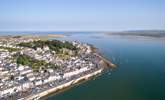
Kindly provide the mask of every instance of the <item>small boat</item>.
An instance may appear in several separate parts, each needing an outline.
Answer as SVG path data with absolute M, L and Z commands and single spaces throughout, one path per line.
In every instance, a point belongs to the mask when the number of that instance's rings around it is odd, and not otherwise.
M 39 100 L 40 98 L 40 96 L 36 95 L 33 100 Z
M 108 72 L 108 75 L 111 75 L 111 72 Z

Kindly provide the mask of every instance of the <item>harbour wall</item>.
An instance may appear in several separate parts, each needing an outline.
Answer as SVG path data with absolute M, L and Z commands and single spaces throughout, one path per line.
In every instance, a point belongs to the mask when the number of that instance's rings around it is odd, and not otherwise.
M 82 80 L 87 80 L 93 76 L 94 76 L 101 73 L 103 71 L 103 67 L 102 69 L 100 69 L 94 72 L 81 77 L 74 80 L 72 80 L 68 82 L 63 84 L 56 87 L 54 87 L 50 89 L 44 91 L 30 96 L 29 97 L 18 99 L 21 100 L 33 100 L 37 97 L 40 97 L 41 98 L 53 93 L 54 93 L 65 88 L 75 84 L 81 81 Z

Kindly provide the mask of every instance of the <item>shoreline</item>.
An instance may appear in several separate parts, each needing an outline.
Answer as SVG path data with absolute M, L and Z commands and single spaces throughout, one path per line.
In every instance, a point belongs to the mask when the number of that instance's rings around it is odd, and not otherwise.
M 0 40 L 2 37 L 3 39 L 6 38 L 6 39 L 9 38 L 22 38 L 31 39 L 35 39 L 48 40 L 50 38 L 62 38 L 66 36 L 67 35 L 61 34 L 47 34 L 41 35 L 37 34 L 31 35 L 33 34 L 23 34 L 25 35 L 22 34 L 20 35 L 4 35 L 0 36 Z
M 59 92 L 65 91 L 65 89 L 70 89 L 70 88 L 75 86 L 73 85 L 80 84 L 81 84 L 81 82 L 87 81 L 91 79 L 91 78 L 96 76 L 104 72 L 106 69 L 111 68 L 113 69 L 116 68 L 116 65 L 112 63 L 101 55 L 102 54 L 98 52 L 98 48 L 94 47 L 96 46 L 90 45 L 90 47 L 93 53 L 99 57 L 101 59 L 99 63 L 103 66 L 102 68 L 96 71 L 86 75 L 78 78 L 74 80 L 72 80 L 70 81 L 55 87 L 53 87 L 44 91 L 41 92 L 28 97 L 19 99 L 20 100 L 35 100 L 37 97 L 37 99 L 41 98 L 42 99 L 47 97 L 48 96 L 52 94 L 55 94 Z
M 118 67 L 110 61 L 104 57 L 103 57 L 99 51 L 99 49 L 95 47 L 95 46 L 90 44 L 90 47 L 93 53 L 95 53 L 95 55 L 97 55 L 101 60 L 101 64 L 105 66 L 107 67 L 105 68 L 113 68 L 111 69 Z
M 96 56 L 99 59 L 98 64 L 102 67 L 98 68 L 97 68 L 93 70 L 89 70 L 89 73 L 88 71 L 83 75 L 77 76 L 71 80 L 68 80 L 65 82 L 56 86 L 53 86 L 46 89 L 37 93 L 32 94 L 26 97 L 22 97 L 17 100 L 38 100 L 39 98 L 43 98 L 49 95 L 60 92 L 61 91 L 70 87 L 72 87 L 76 84 L 79 83 L 86 81 L 95 76 L 102 73 L 104 71 L 109 68 L 113 68 L 112 69 L 116 67 L 116 65 L 114 64 L 109 60 L 104 57 L 100 51 L 99 53 L 99 49 L 94 46 L 95 45 L 88 44 L 89 49 L 90 53 L 91 53 Z M 44 40 L 48 40 L 50 38 L 58 38 L 58 36 L 62 38 L 64 35 L 59 34 L 61 35 L 56 34 L 52 35 L 47 34 L 45 38 L 45 36 L 39 35 L 31 36 L 33 35 L 23 36 L 8 36 L 5 38 L 25 38 L 42 39 L 43 41 L 43 36 L 44 38 Z
M 111 68 L 112 68 L 112 69 L 116 67 L 116 65 L 112 63 L 101 55 L 102 54 L 98 52 L 98 48 L 94 47 L 96 46 L 90 45 L 90 47 L 93 53 L 99 57 L 101 59 L 99 63 L 103 66 L 102 68 L 91 73 L 84 76 L 78 78 L 74 80 L 72 80 L 70 81 L 55 87 L 53 87 L 44 91 L 41 92 L 28 97 L 19 99 L 20 100 L 35 100 L 37 97 L 37 99 L 41 98 L 41 99 L 45 97 L 45 98 L 50 95 L 53 94 L 55 94 L 59 92 L 65 91 L 65 89 L 70 89 L 70 88 L 75 86 L 73 85 L 80 84 L 81 84 L 81 82 L 87 81 L 91 79 L 91 78 L 96 76 L 100 74 L 106 70 L 106 69 Z
M 60 92 L 60 91 L 70 87 L 72 87 L 72 84 L 74 86 L 75 85 L 82 82 L 82 81 L 86 81 L 95 76 L 102 73 L 104 69 L 105 68 L 102 68 L 94 72 L 81 77 L 76 79 L 77 80 L 72 80 L 68 82 L 63 84 L 56 87 L 51 88 L 42 92 L 38 93 L 28 97 L 19 99 L 17 100 L 33 100 L 37 98 L 40 99 L 38 98 L 43 98 L 51 94 L 58 92 Z

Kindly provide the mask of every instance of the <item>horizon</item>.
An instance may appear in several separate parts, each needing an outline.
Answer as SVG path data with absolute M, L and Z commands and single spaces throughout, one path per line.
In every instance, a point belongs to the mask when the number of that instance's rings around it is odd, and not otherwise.
M 165 99 L 165 82 L 164 78 L 165 72 L 165 9 L 165 0 L 0 0 L 0 100 L 43 100 L 73 100 L 77 98 L 79 100 L 102 100 L 103 98 L 106 100 L 161 100 Z
M 165 29 L 128 29 L 124 30 L 0 30 L 0 32 L 97 32 L 95 33 L 103 32 L 131 32 L 134 31 L 132 32 L 136 31 L 138 32 L 139 31 L 165 31 Z
M 63 0 L 59 1 L 55 0 L 34 0 L 36 1 L 30 0 L 27 1 L 17 0 L 12 1 L 8 0 L 2 0 L 0 3 L 0 31 L 59 31 L 74 32 L 87 31 L 85 32 L 92 31 L 105 31 L 109 32 L 118 31 L 141 30 L 165 30 L 165 21 L 164 19 L 165 15 L 164 11 L 165 7 L 165 1 L 161 0 L 124 0 L 126 1 L 120 0 L 115 1 L 111 0 L 82 0 L 78 1 L 74 0 L 68 0 L 70 1 Z

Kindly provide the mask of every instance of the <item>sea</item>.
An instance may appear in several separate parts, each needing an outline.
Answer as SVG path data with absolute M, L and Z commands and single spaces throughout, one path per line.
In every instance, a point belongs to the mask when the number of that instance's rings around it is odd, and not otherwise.
M 130 36 L 110 35 L 105 33 L 99 32 L 66 32 L 68 33 L 62 32 L 51 32 L 51 34 L 66 34 L 66 37 L 62 38 L 54 38 L 52 39 L 64 40 L 75 41 L 75 40 L 95 45 L 100 51 L 103 55 L 105 57 L 117 65 L 117 68 L 113 70 L 108 70 L 97 77 L 88 81 L 87 81 L 65 90 L 63 92 L 52 94 L 44 99 L 49 100 L 165 100 L 165 40 L 157 38 L 146 37 L 138 36 Z M 39 33 L 40 34 L 48 34 L 47 32 Z M 18 34 L 26 34 L 21 32 Z M 29 35 L 29 32 L 25 33 Z

